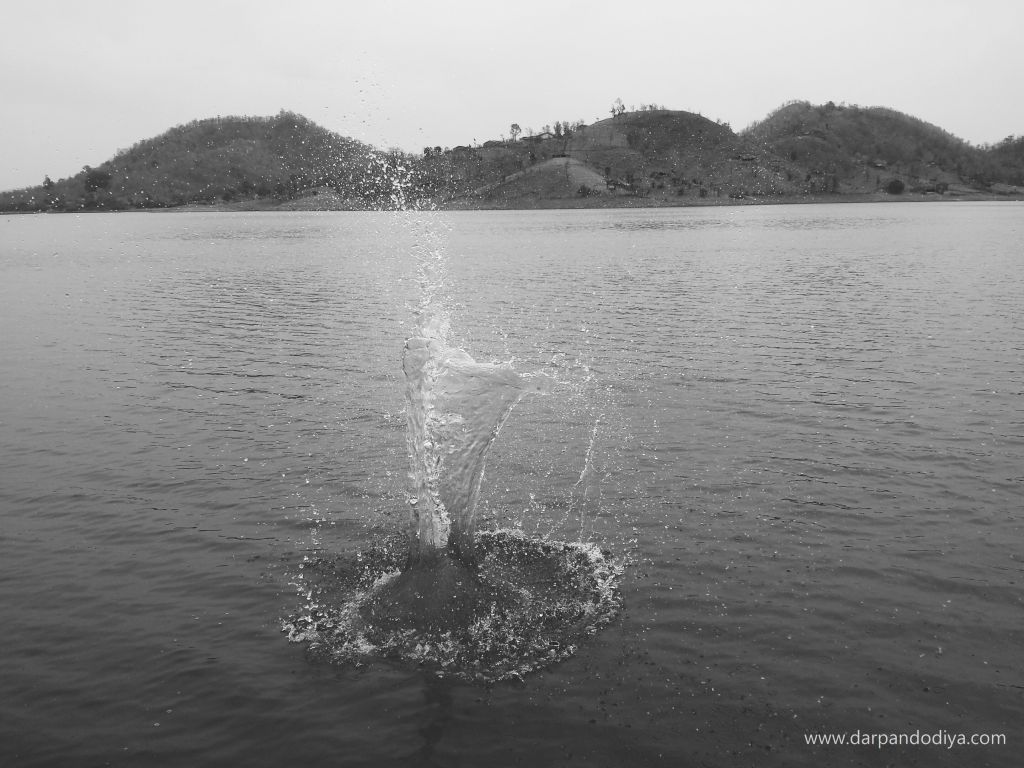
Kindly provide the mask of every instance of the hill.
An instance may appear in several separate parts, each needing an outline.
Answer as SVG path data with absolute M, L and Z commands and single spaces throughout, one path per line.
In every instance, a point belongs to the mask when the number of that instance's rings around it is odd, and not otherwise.
M 96 167 L 87 166 L 73 176 L 55 182 L 47 178 L 41 186 L 0 194 L 0 210 L 117 210 L 129 208 L 163 208 L 190 204 L 239 203 L 258 201 L 283 202 L 321 188 L 329 188 L 342 205 L 354 207 L 378 207 L 391 191 L 387 170 L 395 164 L 389 156 L 357 141 L 341 137 L 296 114 L 284 111 L 273 117 L 221 117 L 196 121 L 171 129 L 156 137 L 142 141 Z
M 771 201 L 886 199 L 898 194 L 980 198 L 1024 194 L 1024 138 L 1009 137 L 993 147 L 975 147 L 936 126 L 890 109 L 792 101 L 738 134 L 728 126 L 693 113 L 649 107 L 637 111 L 613 110 L 613 116 L 590 125 L 557 123 L 555 131 L 519 137 L 485 142 L 481 145 L 425 148 L 422 157 L 383 151 L 322 128 L 302 116 L 284 111 L 273 117 L 228 117 L 194 121 L 138 143 L 102 164 L 53 183 L 48 177 L 41 186 L 0 194 L 0 211 L 68 211 L 213 205 L 230 209 L 280 208 L 310 210 L 389 209 L 410 203 L 453 208 L 715 204 L 732 200 Z
M 1021 184 L 1020 167 L 1014 171 L 1007 159 L 992 151 L 975 147 L 934 125 L 891 109 L 828 104 L 816 106 L 805 102 L 791 102 L 743 132 L 744 136 L 778 156 L 787 158 L 804 169 L 808 179 L 822 179 L 829 191 L 861 193 L 900 188 L 920 192 L 968 192 L 988 189 L 994 184 Z
M 481 147 L 428 152 L 422 163 L 428 176 L 450 180 L 433 191 L 450 207 L 606 206 L 627 204 L 668 205 L 726 202 L 730 200 L 887 199 L 898 194 L 984 197 L 1024 193 L 1024 139 L 1009 138 L 992 148 L 977 148 L 937 127 L 894 110 L 792 102 L 737 135 L 729 127 L 693 113 L 660 109 L 622 112 L 593 124 L 568 127 L 559 135 L 528 136 L 517 141 L 487 142 Z M 556 174 L 552 159 L 568 158 L 591 172 L 590 182 L 569 183 L 567 173 Z
M 732 132 L 729 127 L 689 112 L 652 109 L 622 113 L 596 123 L 568 128 L 559 137 L 548 134 L 512 142 L 490 142 L 479 148 L 460 147 L 446 154 L 426 159 L 454 181 L 445 191 L 452 204 L 478 199 L 484 204 L 513 206 L 574 197 L 591 198 L 593 204 L 605 205 L 624 198 L 642 198 L 653 204 L 681 204 L 698 199 L 738 198 L 753 195 L 796 195 L 804 191 L 799 167 Z M 554 188 L 545 173 L 526 173 L 530 168 L 549 169 L 551 159 L 567 158 L 592 172 L 585 182 Z

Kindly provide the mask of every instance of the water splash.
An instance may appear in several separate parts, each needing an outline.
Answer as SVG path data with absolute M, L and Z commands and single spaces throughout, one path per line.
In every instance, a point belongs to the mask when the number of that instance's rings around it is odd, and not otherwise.
M 539 378 L 533 383 L 513 370 L 510 364 L 478 363 L 464 350 L 452 348 L 436 337 L 420 336 L 406 341 L 403 365 L 406 377 L 407 415 L 407 439 L 412 468 L 410 475 L 414 491 L 411 501 L 414 536 L 411 546 L 421 550 L 451 550 L 461 560 L 471 563 L 477 499 L 483 476 L 487 451 L 517 402 L 528 391 L 540 391 L 543 386 Z
M 476 531 L 476 508 L 488 452 L 517 403 L 528 394 L 549 392 L 559 382 L 545 373 L 517 373 L 510 362 L 480 362 L 450 342 L 452 322 L 445 231 L 434 218 L 418 213 L 402 222 L 415 228 L 419 301 L 413 309 L 413 329 L 403 351 L 410 489 L 407 529 L 352 557 L 325 556 L 306 559 L 298 580 L 305 608 L 282 625 L 290 640 L 307 643 L 311 654 L 333 661 L 358 664 L 375 655 L 419 662 L 441 674 L 477 680 L 506 679 L 572 655 L 581 640 L 615 617 L 621 604 L 617 588 L 624 564 L 593 543 L 556 541 L 549 535 L 526 535 L 521 528 Z M 594 453 L 601 416 L 595 417 L 582 470 L 571 491 L 567 515 L 576 514 L 581 536 L 591 507 L 597 503 L 599 476 L 594 467 Z M 392 194 L 393 206 L 419 212 L 425 207 L 409 204 L 401 183 Z
M 311 657 L 329 662 L 361 666 L 374 657 L 414 662 L 442 676 L 482 682 L 519 679 L 530 672 L 570 657 L 588 637 L 613 620 L 622 606 L 618 586 L 624 564 L 594 544 L 545 542 L 518 531 L 504 529 L 479 533 L 480 578 L 502 597 L 487 602 L 472 621 L 463 626 L 427 629 L 383 625 L 365 620 L 362 610 L 378 591 L 395 581 L 405 555 L 403 538 L 392 538 L 362 552 L 355 560 L 338 557 L 315 559 L 305 564 L 306 610 L 282 624 L 290 641 L 306 643 Z

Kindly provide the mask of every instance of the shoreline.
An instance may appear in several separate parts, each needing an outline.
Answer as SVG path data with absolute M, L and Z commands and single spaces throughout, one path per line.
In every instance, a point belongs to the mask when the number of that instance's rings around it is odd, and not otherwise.
M 895 195 L 879 192 L 862 194 L 829 194 L 786 196 L 727 198 L 696 198 L 683 200 L 661 197 L 617 196 L 559 197 L 521 197 L 514 200 L 484 200 L 463 198 L 436 203 L 433 210 L 442 211 L 505 210 L 583 210 L 720 207 L 884 203 L 899 204 L 933 202 L 953 204 L 967 202 L 1024 202 L 1024 194 L 995 194 L 982 192 L 962 194 L 906 193 Z M 340 204 L 326 203 L 315 195 L 277 203 L 266 199 L 226 203 L 199 204 L 192 203 L 176 206 L 145 208 L 111 209 L 92 208 L 73 210 L 23 211 L 3 211 L 1 215 L 121 213 L 246 212 L 359 212 L 384 211 L 394 209 L 355 205 L 346 201 Z
M 509 201 L 450 201 L 439 206 L 439 210 L 531 210 L 576 209 L 654 208 L 741 207 L 745 206 L 887 203 L 910 203 L 933 202 L 951 203 L 966 202 L 1024 202 L 1024 195 L 969 194 L 959 195 L 917 194 L 903 194 L 896 196 L 883 193 L 866 194 L 831 194 L 788 196 L 690 199 L 685 201 L 678 201 L 668 198 L 634 197 L 598 198 L 532 198 Z

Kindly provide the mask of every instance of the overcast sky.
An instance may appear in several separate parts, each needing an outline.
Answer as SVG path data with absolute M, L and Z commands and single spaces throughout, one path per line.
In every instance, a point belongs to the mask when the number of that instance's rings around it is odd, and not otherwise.
M 888 106 L 924 119 L 974 143 L 995 142 L 1010 134 L 1024 134 L 1023 2 L 1016 0 L 747 0 L 586 1 L 338 0 L 334 2 L 189 0 L 163 4 L 116 0 L 4 2 L 0 19 L 0 190 L 41 183 L 46 174 L 57 180 L 110 158 L 116 151 L 190 120 L 221 115 L 270 115 L 287 108 L 337 132 L 381 146 L 417 151 L 428 145 L 455 146 L 502 136 L 513 122 L 536 129 L 559 120 L 603 119 L 617 96 L 628 106 L 652 102 L 726 121 L 737 131 L 790 100 Z

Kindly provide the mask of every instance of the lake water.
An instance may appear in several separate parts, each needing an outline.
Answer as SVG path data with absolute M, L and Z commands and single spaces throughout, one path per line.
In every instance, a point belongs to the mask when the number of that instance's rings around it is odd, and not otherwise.
M 2 217 L 0 239 L 0 764 L 14 766 L 349 765 L 814 766 L 1008 766 L 1017 764 L 1024 709 L 1024 205 L 959 203 L 423 214 L 331 213 L 159 213 Z M 484 525 L 512 525 L 540 535 L 593 540 L 628 559 L 621 616 L 565 662 L 518 682 L 489 686 L 436 679 L 418 668 L 378 661 L 354 669 L 313 660 L 281 633 L 281 618 L 296 610 L 304 556 L 356 552 L 403 523 L 408 489 L 400 360 L 417 296 L 414 264 L 422 248 L 447 253 L 454 337 L 479 360 L 514 359 L 517 371 L 548 371 L 561 385 L 518 406 L 493 447 L 482 495 Z M 1007 734 L 1008 746 L 813 746 L 804 734 Z

